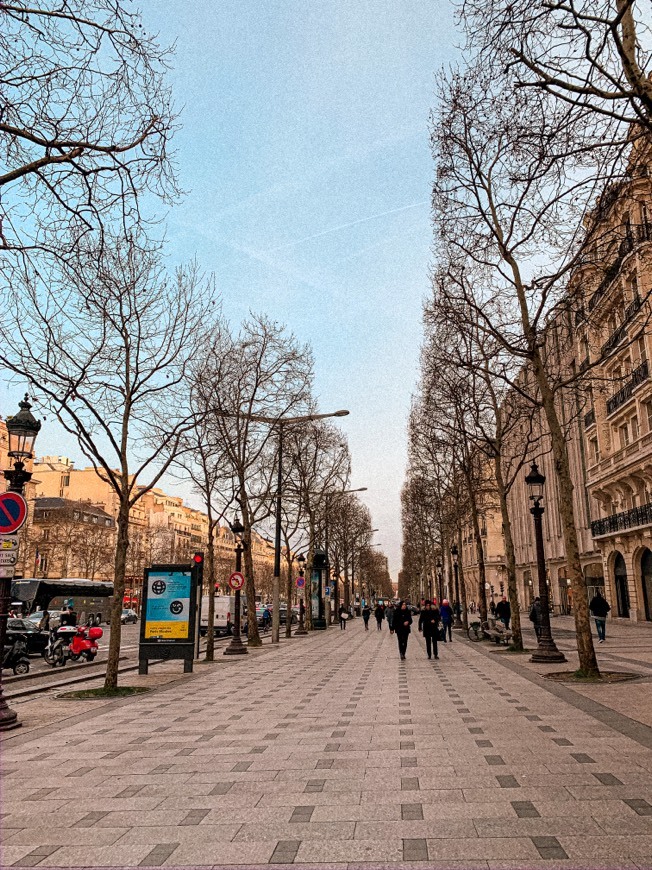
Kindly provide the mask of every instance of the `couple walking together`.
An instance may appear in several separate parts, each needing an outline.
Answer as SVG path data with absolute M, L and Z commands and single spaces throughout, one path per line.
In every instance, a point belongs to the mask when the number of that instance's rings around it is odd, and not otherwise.
M 426 601 L 419 615 L 418 629 L 424 636 L 428 658 L 438 659 L 438 642 L 441 623 L 443 634 L 442 640 L 446 641 L 446 635 L 452 640 L 452 630 L 453 612 L 447 600 L 443 600 L 441 609 L 437 607 L 436 602 Z M 407 645 L 412 623 L 412 615 L 406 603 L 402 602 L 394 615 L 393 626 L 398 642 L 400 657 L 403 661 L 406 657 Z

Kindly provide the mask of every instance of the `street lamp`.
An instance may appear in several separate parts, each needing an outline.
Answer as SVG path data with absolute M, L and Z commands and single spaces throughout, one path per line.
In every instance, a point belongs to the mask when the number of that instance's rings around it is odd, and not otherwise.
M 294 636 L 298 636 L 307 635 L 307 632 L 304 626 L 304 620 L 305 608 L 303 588 L 299 597 L 299 626 Z M 302 554 L 297 555 L 297 561 L 299 565 L 299 577 L 304 578 L 305 583 L 304 571 L 304 567 L 306 560 L 305 556 Z
M 4 476 L 8 483 L 8 491 L 23 495 L 25 484 L 31 480 L 33 474 L 25 470 L 24 461 L 33 457 L 34 443 L 42 425 L 31 413 L 31 406 L 26 393 L 24 399 L 19 403 L 20 411 L 15 415 L 6 419 L 9 447 L 8 456 L 13 460 L 13 468 L 4 470 Z M 14 572 L 13 566 L 0 570 L 0 650 L 3 654 L 6 639 L 8 614 L 11 598 L 11 584 Z M 10 730 L 21 725 L 16 712 L 9 707 L 3 695 L 2 686 L 2 670 L 0 667 L 0 731 Z
M 454 582 L 455 600 L 453 610 L 454 608 L 454 619 L 453 628 L 463 628 L 460 616 L 460 594 L 459 583 L 458 548 L 454 543 L 451 549 L 451 554 L 453 562 L 454 574 Z
M 443 599 L 443 587 L 442 562 L 440 557 L 438 557 L 436 563 L 437 576 L 438 594 L 440 601 Z
M 542 525 L 542 517 L 544 510 L 540 503 L 543 497 L 543 489 L 546 479 L 533 461 L 530 472 L 524 477 L 530 493 L 529 499 L 533 502 L 530 512 L 534 518 L 538 581 L 541 616 L 541 626 L 538 638 L 538 645 L 530 660 L 531 662 L 554 663 L 568 661 L 556 646 L 552 637 L 550 621 L 548 588 L 546 580 L 546 571 Z
M 235 590 L 235 611 L 231 642 L 224 651 L 224 655 L 242 655 L 248 653 L 248 649 L 241 640 L 241 592 L 239 588 Z M 235 569 L 238 574 L 242 572 L 243 535 L 245 530 L 236 514 L 233 522 L 230 526 L 231 532 L 233 533 L 236 543 L 235 551 L 236 555 L 236 564 Z M 256 618 L 255 600 L 252 604 L 248 602 L 248 618 Z

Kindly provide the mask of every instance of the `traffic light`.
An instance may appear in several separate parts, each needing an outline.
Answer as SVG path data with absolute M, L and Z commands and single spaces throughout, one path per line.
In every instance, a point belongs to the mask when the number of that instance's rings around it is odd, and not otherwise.
M 203 579 L 204 557 L 204 552 L 195 552 L 192 558 L 192 570 L 195 572 L 197 581 L 197 587 L 203 591 Z

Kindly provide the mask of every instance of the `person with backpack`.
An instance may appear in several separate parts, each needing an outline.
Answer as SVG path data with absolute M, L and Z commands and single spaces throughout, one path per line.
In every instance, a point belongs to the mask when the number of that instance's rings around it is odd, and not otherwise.
M 542 611 L 540 599 L 537 595 L 533 603 L 528 617 L 533 624 L 537 640 L 539 640 L 542 628 Z
M 589 603 L 589 609 L 594 619 L 598 636 L 598 642 L 603 643 L 606 638 L 606 618 L 611 609 L 609 604 L 598 589 Z

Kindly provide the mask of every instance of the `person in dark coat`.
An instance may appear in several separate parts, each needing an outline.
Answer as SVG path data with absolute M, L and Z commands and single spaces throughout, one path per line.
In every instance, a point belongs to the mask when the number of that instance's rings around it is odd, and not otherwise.
M 382 630 L 382 623 L 385 615 L 383 606 L 381 604 L 377 604 L 374 613 L 376 619 L 377 625 L 377 630 L 380 631 Z
M 453 611 L 447 599 L 443 599 L 440 610 L 440 616 L 444 635 L 443 638 L 444 642 L 447 642 L 447 636 L 452 643 L 452 633 Z
M 371 612 L 370 606 L 367 603 L 362 610 L 362 615 L 364 623 L 365 631 L 369 631 L 369 623 Z
M 537 639 L 538 640 L 541 634 L 542 626 L 542 611 L 540 599 L 537 595 L 533 603 L 529 614 L 529 618 L 533 625 Z
M 599 642 L 602 643 L 605 641 L 606 633 L 606 619 L 611 607 L 598 589 L 589 604 L 590 611 L 594 618 L 596 626 Z
M 339 609 L 339 613 L 340 627 L 341 630 L 345 630 L 347 621 L 349 616 L 346 606 L 342 603 Z
M 399 608 L 394 615 L 393 625 L 397 638 L 400 656 L 402 660 L 405 660 L 408 640 L 411 629 L 412 620 L 412 616 L 406 602 L 402 602 Z
M 395 612 L 395 606 L 390 602 L 386 609 L 385 613 L 388 624 L 389 629 L 392 634 L 394 633 L 393 624 L 393 620 Z
M 419 631 L 422 632 L 425 640 L 428 659 L 430 660 L 434 651 L 434 658 L 438 660 L 438 637 L 440 618 L 440 612 L 438 608 L 429 601 L 426 601 L 424 608 L 420 613 L 418 627 Z
M 509 629 L 509 626 L 511 618 L 511 607 L 505 595 L 501 600 L 496 607 L 496 617 L 504 623 L 506 629 Z

